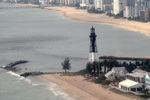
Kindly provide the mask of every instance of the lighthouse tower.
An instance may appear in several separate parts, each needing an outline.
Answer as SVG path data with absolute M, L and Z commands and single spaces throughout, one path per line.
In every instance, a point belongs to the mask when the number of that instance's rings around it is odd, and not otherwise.
M 90 47 L 89 58 L 89 62 L 98 61 L 98 53 L 97 49 L 96 40 L 97 35 L 95 35 L 95 28 L 92 27 L 91 30 L 89 38 L 90 36 Z

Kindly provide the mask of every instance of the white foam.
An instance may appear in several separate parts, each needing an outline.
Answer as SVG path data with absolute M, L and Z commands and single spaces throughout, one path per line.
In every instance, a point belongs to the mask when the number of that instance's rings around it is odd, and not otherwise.
M 7 66 L 2 66 L 2 68 L 5 68 Z
M 65 93 L 61 87 L 60 89 L 60 86 L 54 83 L 50 82 L 49 81 L 48 86 L 49 90 L 56 96 L 60 96 L 64 98 L 66 100 L 77 100 L 75 98 Z
M 11 71 L 7 71 L 9 72 L 5 72 L 11 74 L 13 76 L 20 77 L 20 75 Z
M 33 86 L 38 86 L 45 85 L 43 83 L 32 83 Z
M 17 77 L 18 82 L 25 82 L 34 86 L 44 85 L 41 83 L 35 83 L 31 82 L 31 80 L 22 76 L 21 76 L 18 74 L 14 72 L 10 71 L 7 71 L 9 72 L 5 72 L 13 76 Z

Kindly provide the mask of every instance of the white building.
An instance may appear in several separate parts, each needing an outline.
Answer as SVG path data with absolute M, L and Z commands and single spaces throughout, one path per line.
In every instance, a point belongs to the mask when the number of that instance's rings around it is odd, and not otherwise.
M 128 73 L 126 74 L 126 78 L 132 80 L 136 82 L 143 83 L 144 83 L 145 80 L 144 80 L 146 73 L 140 73 L 137 72 L 133 73 Z
M 94 0 L 95 9 L 97 9 L 101 10 L 101 1 L 103 0 Z
M 99 9 L 100 10 L 105 11 L 105 9 L 112 8 L 112 6 L 113 0 L 96 0 L 94 1 L 95 9 Z M 111 6 L 111 7 L 110 8 L 110 6 Z
M 130 6 L 134 4 L 134 0 L 114 0 L 113 7 L 113 11 L 116 16 L 118 14 L 125 9 L 125 6 Z
M 142 85 L 144 84 L 136 82 L 128 79 L 125 80 L 119 83 L 119 88 L 125 91 L 130 92 L 137 92 L 142 91 Z
M 123 0 L 114 0 L 114 7 L 113 11 L 114 9 L 114 14 L 116 15 L 120 13 L 124 8 Z
M 131 0 L 127 0 L 125 3 L 126 6 L 124 10 L 124 17 L 128 17 L 126 18 L 131 17 L 136 17 L 140 16 L 140 12 L 143 11 L 144 11 L 148 8 L 150 8 L 150 0 L 132 0 L 132 3 Z M 145 14 L 148 14 L 146 11 Z
M 124 12 L 124 17 L 129 18 L 129 17 L 133 17 L 135 14 L 135 7 L 133 6 L 126 6 Z
M 108 80 L 112 80 L 111 81 L 115 79 L 116 77 L 121 78 L 123 79 L 125 76 L 127 72 L 125 68 L 126 67 L 113 67 L 112 70 L 105 74 L 105 76 Z

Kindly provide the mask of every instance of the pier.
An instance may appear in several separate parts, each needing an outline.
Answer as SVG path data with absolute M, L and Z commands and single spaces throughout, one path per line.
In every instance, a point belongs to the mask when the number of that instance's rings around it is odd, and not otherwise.
M 122 60 L 135 61 L 139 61 L 150 60 L 150 58 L 146 58 L 142 57 L 144 58 L 140 57 L 122 57 L 108 56 L 103 56 L 99 57 L 99 59 L 103 59 L 106 60 L 104 59 L 109 60 L 111 59 L 116 60 Z

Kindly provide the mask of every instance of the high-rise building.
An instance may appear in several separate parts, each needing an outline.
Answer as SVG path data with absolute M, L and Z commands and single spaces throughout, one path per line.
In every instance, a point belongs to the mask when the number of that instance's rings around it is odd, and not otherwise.
M 104 6 L 109 5 L 109 6 L 112 5 L 113 1 L 114 0 L 95 0 L 95 8 L 100 10 L 104 11 Z
M 97 9 L 101 10 L 101 1 L 103 0 L 94 0 L 95 9 Z
M 116 15 L 120 13 L 122 10 L 123 12 L 124 6 L 125 8 L 125 4 L 124 0 L 114 0 L 114 6 L 113 4 L 114 8 L 113 6 L 114 10 L 113 8 L 114 11 L 115 16 Z

